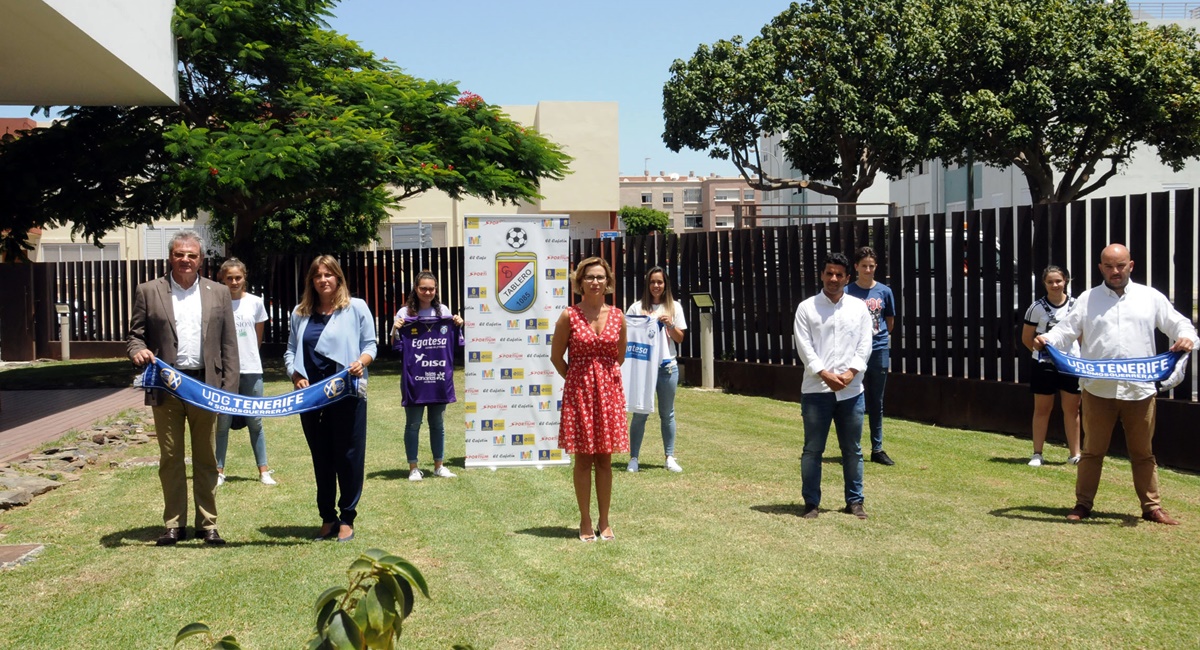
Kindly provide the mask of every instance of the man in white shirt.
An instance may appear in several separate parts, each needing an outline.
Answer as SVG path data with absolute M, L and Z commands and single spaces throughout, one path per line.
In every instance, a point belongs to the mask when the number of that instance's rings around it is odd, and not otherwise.
M 1127 247 L 1112 243 L 1101 252 L 1099 268 L 1104 278 L 1103 285 L 1087 290 L 1077 299 L 1075 309 L 1047 333 L 1034 339 L 1035 349 L 1042 350 L 1047 344 L 1065 352 L 1077 338 L 1081 341 L 1080 356 L 1084 359 L 1126 359 L 1155 356 L 1154 332 L 1157 328 L 1173 340 L 1170 350 L 1190 352 L 1197 341 L 1197 331 L 1188 319 L 1173 308 L 1166 296 L 1152 288 L 1129 281 L 1134 265 Z M 1143 519 L 1167 525 L 1178 524 L 1160 505 L 1156 462 L 1151 445 L 1155 424 L 1155 385 L 1147 382 L 1081 378 L 1084 439 L 1081 459 L 1078 466 L 1075 506 L 1068 515 L 1068 521 L 1079 521 L 1090 516 L 1114 425 L 1119 418 L 1125 431 L 1135 490 L 1141 503 Z
M 158 358 L 180 372 L 214 387 L 236 394 L 239 382 L 239 353 L 230 293 L 225 285 L 198 276 L 203 257 L 203 243 L 194 231 L 181 231 L 172 238 L 169 247 L 170 274 L 137 286 L 127 341 L 127 353 L 135 365 L 144 366 Z M 217 414 L 183 402 L 159 390 L 147 392 L 147 402 L 152 408 L 160 451 L 159 478 L 164 492 L 164 532 L 155 543 L 166 547 L 186 538 L 188 492 L 185 459 L 185 426 L 191 435 L 196 537 L 208 544 L 225 544 L 217 531 L 215 493 L 218 475 L 215 452 Z
M 865 407 L 861 373 L 866 369 L 872 346 L 873 328 L 870 312 L 863 301 L 844 293 L 850 265 L 846 257 L 838 252 L 825 257 L 822 274 L 823 291 L 799 304 L 794 319 L 794 336 L 797 352 L 805 366 L 802 388 L 802 415 L 804 426 L 804 443 L 801 465 L 804 518 L 816 519 L 821 498 L 821 480 L 822 458 L 831 424 L 835 426 L 841 452 L 846 506 L 843 511 L 864 519 L 868 518 L 863 506 L 863 460 L 860 444 Z

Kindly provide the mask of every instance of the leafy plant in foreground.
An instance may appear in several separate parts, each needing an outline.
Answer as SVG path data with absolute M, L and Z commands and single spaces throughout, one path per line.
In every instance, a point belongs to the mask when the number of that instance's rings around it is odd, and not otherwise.
M 368 649 L 389 650 L 395 647 L 401 633 L 403 620 L 411 613 L 415 602 L 414 587 L 429 599 L 426 581 L 418 569 L 406 560 L 378 549 L 369 549 L 352 562 L 348 570 L 350 582 L 349 587 L 332 587 L 321 594 L 314 605 L 315 635 L 305 646 L 310 650 L 357 650 Z M 195 622 L 185 626 L 177 632 L 174 645 L 194 636 L 204 636 L 211 650 L 237 650 L 242 647 L 231 634 L 217 640 L 207 624 Z

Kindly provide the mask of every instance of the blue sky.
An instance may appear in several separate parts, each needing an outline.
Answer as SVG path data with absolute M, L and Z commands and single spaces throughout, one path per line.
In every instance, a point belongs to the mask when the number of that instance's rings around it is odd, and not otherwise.
M 539 101 L 617 101 L 620 108 L 620 172 L 628 174 L 641 174 L 648 156 L 650 171 L 731 175 L 737 172 L 729 162 L 711 159 L 704 152 L 672 152 L 662 143 L 662 88 L 674 58 L 689 59 L 699 45 L 742 34 L 748 39 L 790 4 L 783 0 L 693 0 L 681 2 L 614 0 L 585 2 L 570 0 L 342 0 L 330 25 L 383 57 L 387 57 L 415 76 L 458 83 L 460 90 L 471 90 L 493 104 L 534 104 Z M 28 108 L 0 107 L 0 116 L 28 116 Z

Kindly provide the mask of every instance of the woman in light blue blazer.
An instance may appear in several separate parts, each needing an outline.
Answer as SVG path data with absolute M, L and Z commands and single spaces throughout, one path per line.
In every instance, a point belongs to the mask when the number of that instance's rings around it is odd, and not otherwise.
M 314 259 L 306 275 L 303 298 L 291 315 L 289 338 L 285 359 L 287 370 L 297 390 L 348 369 L 350 375 L 361 378 L 361 396 L 350 396 L 320 409 L 301 414 L 301 424 L 312 456 L 317 489 L 316 500 L 323 525 L 314 539 L 347 542 L 354 538 L 354 526 L 364 478 L 366 430 L 366 368 L 377 354 L 376 332 L 373 317 L 364 301 L 350 297 L 340 265 L 332 256 L 324 255 Z

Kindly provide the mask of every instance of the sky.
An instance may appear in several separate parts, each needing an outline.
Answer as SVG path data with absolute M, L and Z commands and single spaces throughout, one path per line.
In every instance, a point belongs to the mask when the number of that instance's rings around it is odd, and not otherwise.
M 643 170 L 733 176 L 737 171 L 728 161 L 712 159 L 706 153 L 686 150 L 674 154 L 663 144 L 662 89 L 675 58 L 690 59 L 698 46 L 739 35 L 748 39 L 757 35 L 765 24 L 789 6 L 786 0 L 691 0 L 684 2 L 613 0 L 341 0 L 329 25 L 418 77 L 442 81 L 457 81 L 459 90 L 475 92 L 494 105 L 533 105 L 540 101 L 616 101 L 619 107 L 620 173 L 640 174 Z M 22 117 L 30 115 L 26 107 L 0 107 L 0 117 Z

